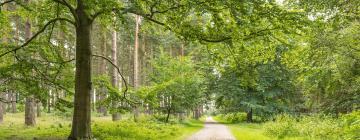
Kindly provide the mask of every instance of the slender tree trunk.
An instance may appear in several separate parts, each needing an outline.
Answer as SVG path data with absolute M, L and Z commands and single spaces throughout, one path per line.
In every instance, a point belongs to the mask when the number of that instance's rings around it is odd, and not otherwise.
M 28 96 L 27 98 L 26 96 L 25 111 L 25 124 L 28 126 L 34 126 L 36 123 L 35 116 L 36 118 L 35 105 L 35 101 L 33 96 Z M 27 18 L 25 24 L 25 39 L 28 40 L 30 39 L 32 35 L 31 30 L 31 24 L 29 18 Z M 30 0 L 25 0 L 25 3 L 28 4 L 29 4 Z
M 89 18 L 86 7 L 83 1 L 79 0 L 77 2 L 76 16 L 77 14 L 76 37 L 76 63 L 75 84 L 74 107 L 74 111 L 72 125 L 71 133 L 68 139 L 71 140 L 87 140 L 91 139 L 91 98 L 90 94 L 92 86 L 91 85 L 91 54 L 92 56 L 91 47 L 91 28 L 92 22 L 91 18 Z
M 5 103 L 1 102 L 0 103 L 0 125 L 3 121 L 4 112 L 5 108 L 3 108 L 3 104 Z
M 184 57 L 184 43 L 181 44 L 181 47 L 180 51 L 182 52 L 180 52 L 182 57 L 183 55 Z
M 17 101 L 16 97 L 16 93 L 15 93 L 11 91 L 10 93 L 11 107 L 11 113 L 17 113 L 16 101 Z
M 112 34 L 112 40 L 111 57 L 112 61 L 116 64 L 117 64 L 117 33 L 115 29 Z M 116 67 L 112 66 L 112 69 L 110 69 L 111 78 L 111 82 L 113 87 L 118 88 L 118 84 L 117 71 Z M 121 117 L 120 113 L 116 112 L 113 112 L 112 115 L 112 119 L 113 121 L 117 121 L 121 119 Z M 114 101 L 113 100 L 112 104 L 114 108 L 116 108 L 118 107 L 118 103 Z
M 107 55 L 106 51 L 107 53 L 106 32 L 106 28 L 103 28 L 102 31 L 102 42 L 103 44 L 101 46 L 101 51 L 103 56 L 106 56 Z M 101 102 L 105 100 L 106 99 L 107 91 L 105 87 L 100 87 L 99 96 L 99 101 Z M 106 72 L 106 62 L 107 64 L 106 60 L 102 59 L 102 61 L 100 67 L 100 73 L 102 74 L 106 74 L 107 70 Z M 105 116 L 107 116 L 107 109 L 104 105 L 100 104 L 99 109 L 99 111 L 97 112 L 101 113 Z
M 35 121 L 36 114 L 35 109 L 34 105 L 35 107 L 35 102 L 33 97 L 31 96 L 30 96 L 26 98 L 25 109 L 25 124 L 28 126 L 32 126 L 36 125 L 36 119 Z
M 52 91 L 50 88 L 49 93 L 49 98 L 47 100 L 47 110 L 48 108 L 47 112 L 50 113 L 51 113 L 51 106 L 52 102 L 51 101 Z
M 7 104 L 9 103 L 2 103 L 2 107 L 3 115 L 5 115 L 7 110 Z M 3 98 L 8 101 L 10 101 L 8 97 L 8 96 L 9 95 L 7 91 L 4 95 L 3 93 Z
M 167 116 L 165 122 L 168 123 L 169 121 L 171 110 L 171 108 L 168 108 L 167 111 Z
M 251 107 L 250 109 L 247 113 L 247 122 L 253 122 L 253 117 L 252 119 L 253 115 L 253 113 L 252 115 L 253 111 Z
M 37 117 L 41 117 L 41 102 L 40 101 L 36 104 L 37 106 L 37 110 L 36 108 L 37 112 Z
M 139 86 L 139 69 L 138 62 L 139 62 L 138 58 L 139 42 L 139 36 L 138 38 L 139 31 L 140 17 L 139 15 L 135 15 L 136 26 L 135 31 L 135 37 L 134 54 L 134 79 L 133 79 L 135 91 Z M 133 110 L 134 114 L 134 120 L 137 121 L 140 114 L 139 111 L 139 106 L 137 105 L 136 104 Z

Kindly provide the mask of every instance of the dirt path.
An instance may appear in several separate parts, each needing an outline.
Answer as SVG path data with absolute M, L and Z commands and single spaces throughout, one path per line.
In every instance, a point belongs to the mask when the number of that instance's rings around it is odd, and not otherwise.
M 185 140 L 235 140 L 234 136 L 232 135 L 230 131 L 225 125 L 218 123 L 211 118 L 213 117 L 207 117 L 206 120 L 204 128 L 190 137 Z

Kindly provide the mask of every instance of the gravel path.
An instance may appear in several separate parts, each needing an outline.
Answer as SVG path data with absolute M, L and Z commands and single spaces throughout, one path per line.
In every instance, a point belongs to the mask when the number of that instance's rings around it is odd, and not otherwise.
M 211 118 L 213 117 L 207 117 L 206 120 L 204 127 L 204 128 L 190 137 L 185 140 L 235 140 L 234 136 L 233 136 L 229 130 L 225 125 L 218 123 Z

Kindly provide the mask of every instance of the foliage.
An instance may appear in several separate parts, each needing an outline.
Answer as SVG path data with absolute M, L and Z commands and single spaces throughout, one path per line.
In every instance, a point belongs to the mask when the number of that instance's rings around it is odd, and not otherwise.
M 345 115 L 338 119 L 323 115 L 302 116 L 299 118 L 295 118 L 289 115 L 284 114 L 277 116 L 274 122 L 269 122 L 265 124 L 265 133 L 269 136 L 280 138 L 291 137 L 302 137 L 310 139 L 358 139 L 358 133 L 360 130 L 358 126 L 359 118 L 358 110 L 354 112 L 346 115 Z

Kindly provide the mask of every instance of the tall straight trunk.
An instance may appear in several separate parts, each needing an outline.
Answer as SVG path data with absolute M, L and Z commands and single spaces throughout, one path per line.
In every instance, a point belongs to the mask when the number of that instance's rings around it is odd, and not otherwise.
M 138 68 L 140 68 L 140 72 L 141 78 L 140 77 L 141 85 L 145 85 L 146 79 L 145 68 L 146 70 L 146 42 L 145 35 L 144 33 L 142 39 L 141 54 L 141 64 L 139 65 L 142 65 Z
M 83 5 L 85 4 L 82 0 L 78 0 L 77 2 L 76 17 L 77 15 L 76 32 L 76 63 L 75 84 L 74 107 L 74 111 L 73 116 L 71 133 L 68 139 L 71 140 L 87 140 L 91 139 L 91 97 L 90 93 L 92 88 L 91 85 L 91 54 L 92 56 L 91 47 L 91 29 L 92 21 L 87 12 L 87 6 Z
M 52 91 L 50 88 L 49 93 L 49 98 L 47 100 L 47 109 L 48 113 L 51 113 L 51 106 L 52 102 L 51 101 Z
M 3 115 L 5 115 L 7 110 L 7 107 L 8 103 L 2 103 L 2 107 Z M 8 96 L 9 95 L 7 91 L 4 95 L 3 93 L 3 97 L 6 101 L 10 101 L 8 97 Z
M 107 53 L 106 32 L 106 28 L 103 28 L 102 35 L 102 42 L 103 44 L 101 46 L 101 53 L 104 57 L 105 56 L 107 55 L 106 51 Z M 105 100 L 107 93 L 107 92 L 106 88 L 102 86 L 103 87 L 100 87 L 99 93 L 98 97 L 99 95 L 99 100 L 100 102 Z M 103 59 L 101 60 L 100 71 L 99 69 L 101 75 L 102 74 L 106 74 L 106 63 L 107 63 L 105 59 Z M 107 116 L 107 108 L 102 104 L 100 104 L 98 112 L 104 115 L 105 116 Z
M 33 96 L 28 96 L 27 98 L 26 96 L 25 107 L 25 124 L 28 126 L 34 126 L 36 123 L 35 116 L 36 118 L 35 101 Z M 30 39 L 32 35 L 31 30 L 31 24 L 29 18 L 27 18 L 25 24 L 25 40 L 29 40 Z M 29 4 L 30 0 L 25 0 L 25 3 Z
M 138 33 L 139 35 L 139 30 L 140 16 L 136 15 L 135 16 L 136 24 L 135 33 L 134 54 L 134 88 L 137 89 L 139 85 L 139 65 L 138 67 L 139 60 L 138 53 L 139 47 L 139 43 L 138 39 L 139 41 Z
M 167 114 L 165 122 L 168 123 L 169 121 L 171 110 L 171 108 L 168 108 L 167 110 Z
M 33 126 L 36 125 L 36 121 L 35 119 L 36 115 L 35 104 L 34 98 L 32 96 L 28 96 L 30 97 L 27 97 L 25 103 L 26 101 L 25 106 L 25 125 L 29 126 Z
M 5 103 L 1 102 L 0 103 L 0 125 L 3 121 L 4 112 L 5 108 L 3 108 L 3 104 Z
M 36 105 L 37 117 L 41 117 L 41 102 L 40 101 L 36 103 Z
M 134 78 L 133 80 L 134 84 L 134 88 L 136 91 L 139 86 L 139 68 L 138 64 L 139 62 L 138 58 L 139 42 L 139 36 L 138 38 L 139 31 L 140 17 L 139 15 L 135 15 L 136 26 L 135 31 L 135 37 L 134 54 Z M 133 111 L 134 113 L 134 120 L 137 121 L 139 116 L 139 106 L 137 105 L 136 104 Z
M 181 56 L 184 56 L 184 43 L 182 43 L 181 46 L 180 50 Z
M 112 42 L 111 55 L 111 59 L 116 65 L 117 63 L 117 33 L 115 29 L 112 34 Z M 110 69 L 111 77 L 111 82 L 113 87 L 118 88 L 118 80 L 117 71 L 116 67 L 112 66 L 112 69 Z M 119 112 L 113 112 L 112 115 L 112 119 L 113 121 L 117 121 L 121 119 L 121 116 Z M 113 100 L 112 104 L 114 108 L 118 107 L 118 103 L 114 101 Z
M 253 122 L 253 117 L 252 119 L 253 115 L 253 111 L 251 107 L 250 109 L 247 113 L 247 122 Z
M 16 93 L 12 92 L 10 93 L 11 105 L 11 113 L 17 113 L 17 112 L 16 101 L 17 103 Z

